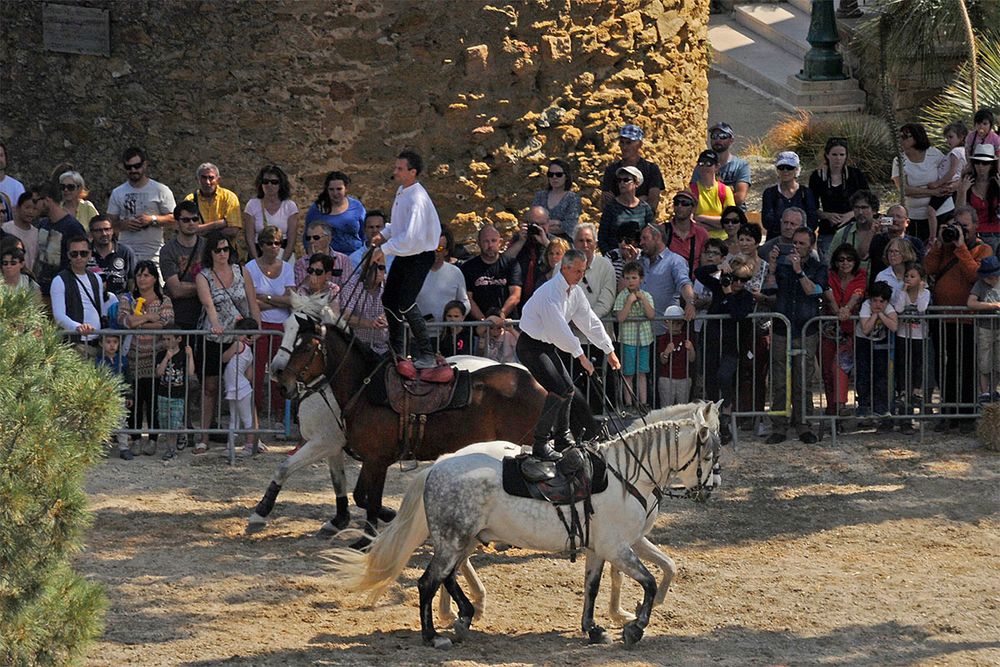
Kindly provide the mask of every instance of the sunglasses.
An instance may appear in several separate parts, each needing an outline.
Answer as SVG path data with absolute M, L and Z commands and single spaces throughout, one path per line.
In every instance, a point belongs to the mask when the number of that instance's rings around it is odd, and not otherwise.
M 265 241 L 261 242 L 261 245 L 266 246 L 270 246 L 279 247 L 282 245 L 282 241 L 279 241 L 276 240 L 272 241 Z
M 854 259 L 852 257 L 846 256 L 841 256 L 835 259 L 835 263 L 839 263 L 846 262 L 854 263 Z
M 790 165 L 779 165 L 775 168 L 779 171 L 792 171 L 796 168 Z
M 617 179 L 618 184 L 619 183 L 633 183 L 636 181 L 632 178 L 626 177 L 622 177 Z
M 82 258 L 89 257 L 91 253 L 89 250 L 75 250 L 68 252 L 68 257 L 73 258 Z
M 722 132 L 715 132 L 710 135 L 711 140 L 724 140 L 732 138 L 732 135 Z
M 694 202 L 686 198 L 680 198 L 672 200 L 675 206 L 693 206 Z
M 745 283 L 748 279 L 730 274 L 730 278 L 732 282 L 734 282 Z
M 113 228 L 110 226 L 107 227 L 93 228 L 90 231 L 93 233 L 109 233 L 113 232 Z
M 326 238 L 326 235 L 308 235 L 306 238 L 311 241 L 318 241 L 324 238 Z
M 566 176 L 564 172 L 555 172 L 549 171 L 547 174 L 548 178 L 558 178 Z
M 718 164 L 717 163 L 710 161 L 702 161 L 697 163 L 699 167 L 708 167 L 715 166 Z
M 16 266 L 22 262 L 19 260 L 3 260 L 2 262 L 2 266 Z
M 908 132 L 900 132 L 899 136 L 901 137 L 899 138 L 905 139 L 912 138 L 912 134 Z
M 377 272 L 378 271 L 382 271 L 382 272 L 386 271 L 386 265 L 382 264 L 378 264 L 380 265 L 376 265 Z
M 196 223 L 200 221 L 198 217 L 192 217 L 182 216 L 178 218 L 179 223 L 180 222 L 192 222 Z
M 316 276 L 320 276 L 326 273 L 326 270 L 322 268 L 307 268 L 306 271 L 307 274 Z
M 125 163 L 123 168 L 127 171 L 132 171 L 141 169 L 144 164 L 144 161 L 140 161 L 136 163 Z
M 737 225 L 741 224 L 741 220 L 737 218 L 726 218 L 722 220 L 723 224 L 733 225 Z
M 588 293 L 593 293 L 593 291 L 585 275 L 582 279 L 582 281 Z
M 262 185 L 278 185 L 280 184 L 280 180 L 278 179 L 262 179 L 261 182 Z
M 228 245 L 224 247 L 217 247 L 212 249 L 212 253 L 218 254 L 227 253 L 231 251 L 231 249 Z
M 78 186 L 75 184 L 72 183 L 68 184 L 60 184 L 61 189 L 64 191 L 72 191 L 76 190 Z

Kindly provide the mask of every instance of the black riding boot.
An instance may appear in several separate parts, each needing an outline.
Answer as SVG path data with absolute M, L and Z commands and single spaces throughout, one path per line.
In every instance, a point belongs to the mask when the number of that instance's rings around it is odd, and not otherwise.
M 413 353 L 414 365 L 417 369 L 433 368 L 438 364 L 427 332 L 426 323 L 415 304 L 403 314 L 409 325 L 412 339 L 411 349 Z
M 573 397 L 571 394 L 570 397 L 563 399 L 564 403 L 558 410 L 557 417 L 554 428 L 554 443 L 555 449 L 559 452 L 576 445 L 576 442 L 569 425 Z
M 553 449 L 549 442 L 549 438 L 553 424 L 557 422 L 561 408 L 561 400 L 559 396 L 550 393 L 546 397 L 539 420 L 535 428 L 532 455 L 536 458 L 545 461 L 555 461 L 561 459 L 561 454 Z
M 387 308 L 384 310 L 388 326 L 389 348 L 398 356 L 402 358 L 406 357 L 403 322 L 398 315 Z

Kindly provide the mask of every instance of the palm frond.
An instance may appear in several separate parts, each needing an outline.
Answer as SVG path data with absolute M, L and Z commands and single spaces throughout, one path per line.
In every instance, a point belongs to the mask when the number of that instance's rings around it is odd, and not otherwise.
M 930 128 L 940 127 L 957 120 L 962 120 L 971 127 L 972 118 L 975 112 L 971 104 L 970 78 L 969 73 L 970 63 L 966 62 L 951 84 L 946 87 L 933 101 L 921 110 L 920 119 Z M 994 39 L 981 40 L 978 58 L 979 84 L 979 108 L 987 107 L 1000 110 L 1000 40 Z

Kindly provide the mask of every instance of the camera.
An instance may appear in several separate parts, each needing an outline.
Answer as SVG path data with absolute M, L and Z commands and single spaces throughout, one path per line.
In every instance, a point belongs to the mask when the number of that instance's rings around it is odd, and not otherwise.
M 529 223 L 527 227 L 527 231 L 529 235 L 538 235 L 542 233 L 542 228 L 538 225 L 533 223 Z
M 343 273 L 343 269 L 341 268 L 335 268 L 331 270 L 332 276 L 338 277 L 342 275 Z
M 723 288 L 732 286 L 733 281 L 731 274 L 722 274 L 719 279 L 720 284 Z
M 891 216 L 884 216 L 880 218 L 880 226 L 883 232 L 884 231 L 888 230 L 892 225 L 894 221 Z
M 946 243 L 954 243 L 958 241 L 961 235 L 959 230 L 955 224 L 948 224 L 942 229 L 941 236 L 942 241 Z

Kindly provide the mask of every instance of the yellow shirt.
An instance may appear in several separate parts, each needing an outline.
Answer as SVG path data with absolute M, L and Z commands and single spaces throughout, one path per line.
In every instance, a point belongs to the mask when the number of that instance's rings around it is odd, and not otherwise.
M 242 213 L 237 195 L 233 192 L 222 187 L 217 187 L 215 198 L 209 199 L 199 194 L 197 201 L 202 219 L 207 222 L 225 219 L 228 227 L 242 229 Z M 185 201 L 192 201 L 196 193 L 190 193 L 185 197 Z
M 703 187 L 695 182 L 691 185 L 692 190 L 697 192 L 698 198 L 698 204 L 696 215 L 721 216 L 723 211 L 726 207 L 735 205 L 733 190 L 729 187 L 717 181 L 712 187 Z M 727 233 L 723 230 L 708 230 L 709 237 L 723 239 L 727 238 Z M 720 184 L 724 191 L 725 197 L 720 202 L 719 191 Z

